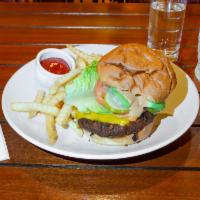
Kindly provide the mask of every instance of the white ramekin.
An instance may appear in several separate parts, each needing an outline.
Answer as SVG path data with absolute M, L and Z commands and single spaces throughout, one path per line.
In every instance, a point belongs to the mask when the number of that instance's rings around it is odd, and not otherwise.
M 49 87 L 53 85 L 57 78 L 63 76 L 63 74 L 61 75 L 52 73 L 48 71 L 41 66 L 40 61 L 49 58 L 60 58 L 66 61 L 68 64 L 70 68 L 70 70 L 75 68 L 75 62 L 72 56 L 67 52 L 59 49 L 53 48 L 46 48 L 48 49 L 44 49 L 39 52 L 36 57 L 36 63 L 35 61 L 36 67 L 36 76 L 39 82 L 45 87 Z

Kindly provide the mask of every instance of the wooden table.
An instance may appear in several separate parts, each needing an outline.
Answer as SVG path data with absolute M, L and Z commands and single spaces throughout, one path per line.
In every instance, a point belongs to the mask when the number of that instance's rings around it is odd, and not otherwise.
M 97 161 L 81 160 L 65 157 L 61 157 L 47 152 L 32 145 L 17 135 L 9 125 L 0 110 L 0 120 L 8 146 L 11 157 L 10 161 L 0 162 L 0 200 L 30 199 L 52 199 L 56 200 L 73 199 L 134 199 L 171 200 L 200 199 L 200 119 L 199 115 L 190 129 L 178 140 L 164 148 L 146 155 L 128 159 L 111 161 Z M 41 3 L 30 4 L 0 3 L 0 91 L 1 95 L 6 83 L 13 73 L 29 60 L 33 59 L 38 51 L 44 48 L 51 47 L 63 48 L 66 43 L 95 43 L 114 44 L 134 42 L 146 43 L 148 20 L 149 4 L 93 4 L 89 5 L 81 4 L 53 4 Z M 188 5 L 183 34 L 179 63 L 195 82 L 200 91 L 200 85 L 194 77 L 194 68 L 197 62 L 197 37 L 200 24 L 200 4 Z

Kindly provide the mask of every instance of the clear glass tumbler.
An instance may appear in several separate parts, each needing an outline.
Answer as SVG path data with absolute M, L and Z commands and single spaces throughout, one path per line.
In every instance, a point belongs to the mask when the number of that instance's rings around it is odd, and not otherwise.
M 198 61 L 197 65 L 195 69 L 195 74 L 197 79 L 200 81 L 200 30 L 199 28 L 198 42 Z
M 187 0 L 151 0 L 150 13 L 149 17 L 148 40 L 147 44 L 150 48 L 162 51 L 164 54 L 173 60 L 177 60 L 179 52 L 180 45 L 185 15 L 186 6 Z

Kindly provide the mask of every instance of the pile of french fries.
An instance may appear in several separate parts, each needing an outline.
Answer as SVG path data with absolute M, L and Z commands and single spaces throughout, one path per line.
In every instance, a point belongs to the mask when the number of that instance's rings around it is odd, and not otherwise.
M 71 82 L 86 66 L 90 64 L 95 60 L 99 60 L 101 57 L 100 55 L 92 54 L 87 54 L 84 52 L 71 45 L 67 45 L 68 50 L 70 50 L 75 57 L 76 65 L 75 69 L 73 69 L 68 73 L 64 75 L 56 80 L 52 87 L 51 86 L 46 94 L 43 90 L 38 90 L 35 98 L 33 102 L 16 102 L 11 104 L 11 110 L 19 112 L 28 112 L 29 119 L 36 116 L 40 113 L 45 114 L 46 128 L 48 135 L 48 139 L 50 144 L 54 144 L 57 140 L 58 136 L 56 128 L 56 124 L 60 125 L 61 127 L 66 128 L 69 126 L 76 131 L 79 135 L 83 135 L 83 131 L 78 128 L 77 124 L 73 121 L 71 117 L 73 114 L 73 108 L 65 103 L 64 99 L 65 97 L 65 85 Z

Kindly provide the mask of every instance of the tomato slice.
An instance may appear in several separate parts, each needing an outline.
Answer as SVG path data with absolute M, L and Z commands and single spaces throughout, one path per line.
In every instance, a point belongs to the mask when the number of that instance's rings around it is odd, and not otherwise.
M 100 80 L 98 80 L 95 87 L 95 93 L 97 100 L 100 104 L 104 105 L 104 98 L 106 94 L 107 87 L 104 85 L 103 84 Z

